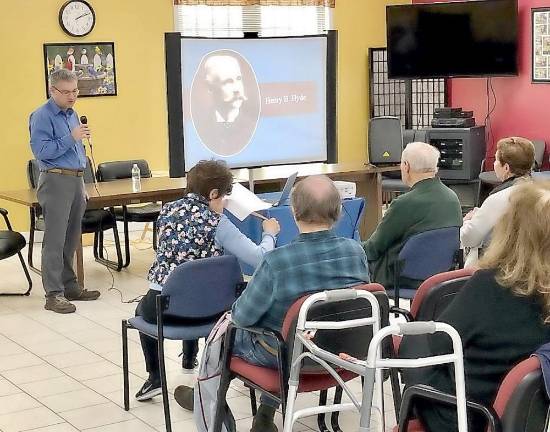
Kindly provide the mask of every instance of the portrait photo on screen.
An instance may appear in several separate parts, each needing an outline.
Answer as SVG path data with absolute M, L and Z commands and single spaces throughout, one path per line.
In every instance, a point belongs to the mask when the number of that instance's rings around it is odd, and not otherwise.
M 181 37 L 181 103 L 183 118 L 183 143 L 185 171 L 190 170 L 200 159 L 224 159 L 230 167 L 249 167 L 269 165 L 327 161 L 327 37 L 235 39 L 208 39 Z
M 213 51 L 207 54 L 201 61 L 191 85 L 190 98 L 190 113 L 192 122 L 203 145 L 218 156 L 231 156 L 239 153 L 245 149 L 250 142 L 257 126 L 260 115 L 261 104 L 258 83 L 251 65 L 241 54 L 232 50 L 223 49 Z

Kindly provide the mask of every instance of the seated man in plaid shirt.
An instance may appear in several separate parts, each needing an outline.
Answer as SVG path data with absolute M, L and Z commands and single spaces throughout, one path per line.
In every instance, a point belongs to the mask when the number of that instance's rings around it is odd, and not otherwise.
M 292 193 L 291 202 L 293 213 L 300 232 L 299 236 L 291 243 L 267 253 L 242 295 L 234 304 L 232 310 L 232 319 L 237 325 L 269 328 L 280 332 L 285 315 L 295 300 L 307 293 L 348 287 L 370 282 L 366 256 L 360 244 L 352 239 L 338 237 L 330 230 L 340 217 L 341 203 L 339 193 L 331 180 L 325 176 L 311 176 L 297 183 Z M 274 341 L 260 339 L 251 333 L 239 331 L 236 335 L 234 355 L 244 358 L 248 362 L 277 369 L 277 362 Z M 252 432 L 263 432 L 278 431 L 273 421 L 277 402 L 262 394 L 261 404 L 253 421 Z

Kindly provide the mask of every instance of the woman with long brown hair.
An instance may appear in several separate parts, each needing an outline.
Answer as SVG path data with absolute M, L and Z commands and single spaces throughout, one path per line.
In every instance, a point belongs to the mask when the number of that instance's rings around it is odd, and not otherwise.
M 507 211 L 494 228 L 490 244 L 479 264 L 479 269 L 443 313 L 439 320 L 454 326 L 462 337 L 467 395 L 468 399 L 488 406 L 492 405 L 500 383 L 508 371 L 517 363 L 526 358 L 541 345 L 550 341 L 550 182 L 529 182 L 516 187 L 510 197 L 510 203 Z M 429 432 L 456 431 L 456 411 L 452 407 L 423 402 L 418 408 L 418 415 Z M 453 376 L 445 366 L 434 370 L 424 371 L 406 380 L 407 385 L 423 383 L 449 393 L 454 393 Z M 427 350 L 430 354 L 450 352 L 450 342 L 447 337 L 434 336 L 429 338 Z M 484 431 L 484 420 L 469 412 L 470 431 Z M 411 347 L 411 351 L 419 352 L 418 347 Z M 405 348 L 408 342 L 406 337 L 403 342 Z

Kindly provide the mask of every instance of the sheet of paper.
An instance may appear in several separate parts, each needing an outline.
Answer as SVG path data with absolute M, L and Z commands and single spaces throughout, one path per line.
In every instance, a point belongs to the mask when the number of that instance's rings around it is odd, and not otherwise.
M 242 221 L 253 212 L 270 208 L 272 204 L 266 202 L 257 197 L 257 196 L 248 189 L 238 183 L 234 183 L 232 193 L 225 198 L 225 207 L 229 212 Z

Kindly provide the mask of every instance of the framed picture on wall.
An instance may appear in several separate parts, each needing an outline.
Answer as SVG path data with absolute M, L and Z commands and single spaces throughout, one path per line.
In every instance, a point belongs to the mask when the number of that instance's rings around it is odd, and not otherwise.
M 44 44 L 44 53 L 46 88 L 46 93 L 49 98 L 49 76 L 53 71 L 64 68 L 74 71 L 78 78 L 78 87 L 80 91 L 79 97 L 106 96 L 113 96 L 117 94 L 114 42 L 90 42 L 88 43 L 60 43 Z
M 532 11 L 532 59 L 532 81 L 535 83 L 550 83 L 550 8 L 533 8 Z

